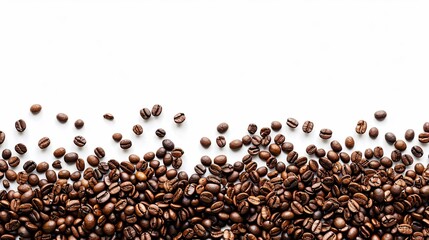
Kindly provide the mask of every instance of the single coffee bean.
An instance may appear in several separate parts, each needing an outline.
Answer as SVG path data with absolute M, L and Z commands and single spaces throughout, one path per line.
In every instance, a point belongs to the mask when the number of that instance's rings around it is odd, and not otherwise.
M 211 143 L 211 140 L 210 139 L 206 137 L 202 137 L 200 140 L 201 147 L 202 145 L 205 149 L 206 148 L 210 147 Z
M 402 140 L 397 140 L 396 142 L 395 140 L 394 146 L 397 150 L 402 151 L 404 151 L 407 147 L 406 143 Z
M 6 134 L 2 131 L 0 131 L 0 145 L 4 143 L 6 136 Z
M 201 164 L 203 164 L 205 166 L 210 166 L 212 163 L 212 161 L 210 157 L 206 155 L 204 157 L 203 155 L 200 159 Z
M 314 123 L 310 121 L 305 121 L 302 127 L 302 129 L 304 133 L 308 133 L 312 132 L 312 131 L 314 127 Z
M 252 123 L 248 125 L 248 129 L 247 129 L 249 133 L 250 134 L 254 134 L 256 133 L 258 128 L 256 124 Z
M 132 129 L 135 134 L 138 135 L 138 136 L 143 134 L 143 127 L 139 124 L 135 124 L 137 125 L 134 125 Z
M 387 115 L 387 112 L 383 110 L 379 110 L 375 112 L 374 115 L 375 119 L 379 120 L 380 121 L 381 121 L 385 119 Z
M 243 144 L 241 140 L 237 139 L 234 140 L 229 143 L 229 145 L 230 149 L 235 150 L 237 150 L 241 148 Z
M 205 166 L 201 164 L 197 164 L 194 168 L 195 173 L 197 173 L 199 175 L 204 175 L 206 171 L 206 167 Z
M 148 108 L 144 108 L 140 110 L 140 116 L 144 119 L 146 120 L 150 118 L 151 116 L 151 112 Z
M 55 158 L 59 158 L 63 157 L 66 153 L 66 149 L 62 147 L 59 147 L 61 148 L 56 148 L 58 149 L 54 150 L 53 154 Z
M 80 171 L 84 171 L 85 169 L 85 162 L 82 158 L 78 158 L 75 163 L 76 167 L 76 169 Z
M 406 131 L 404 135 L 404 138 L 408 141 L 412 141 L 414 139 L 415 135 L 415 133 L 413 129 L 410 129 L 406 130 Z
M 7 180 L 5 179 L 1 182 L 3 183 L 3 187 L 7 189 L 8 188 L 10 187 L 10 182 Z
M 355 129 L 356 133 L 360 134 L 364 134 L 366 132 L 367 128 L 367 122 L 363 120 L 359 120 L 357 124 Z
M 274 131 L 280 131 L 282 127 L 282 126 L 281 122 L 277 121 L 272 121 L 271 124 L 271 129 Z
M 8 165 L 6 161 L 2 159 L 0 159 L 0 172 L 5 172 L 9 169 Z
M 224 136 L 218 136 L 216 139 L 216 144 L 219 145 L 217 146 L 221 148 L 225 147 L 226 143 L 226 140 Z
M 427 132 L 422 132 L 424 133 L 420 133 L 418 137 L 418 140 L 422 143 L 428 143 L 429 141 L 429 133 Z
M 123 149 L 129 149 L 132 145 L 132 141 L 128 139 L 122 139 L 120 142 L 120 147 Z
M 158 104 L 156 104 L 152 107 L 152 111 L 151 112 L 153 116 L 160 116 L 162 112 L 162 106 Z
M 423 131 L 425 132 L 429 132 L 429 122 L 425 122 L 423 125 Z
M 98 165 L 100 162 L 98 157 L 94 155 L 90 155 L 87 157 L 87 161 L 89 165 L 94 167 L 98 166 Z
M 158 137 L 162 138 L 165 137 L 166 133 L 166 131 L 164 129 L 160 128 L 158 128 L 155 133 Z
M 172 151 L 175 147 L 175 145 L 173 141 L 169 139 L 164 139 L 162 142 L 163 147 L 168 151 Z
M 374 127 L 370 128 L 369 132 L 369 136 L 373 139 L 377 138 L 379 134 L 379 132 L 378 128 Z
M 110 113 L 105 113 L 103 116 L 104 119 L 109 120 L 114 120 L 114 115 Z
M 412 165 L 413 164 L 413 160 L 414 161 L 412 156 L 408 154 L 403 154 L 401 158 L 402 163 L 406 166 Z
M 40 149 L 46 149 L 50 144 L 50 139 L 48 137 L 44 137 L 42 138 L 38 141 L 38 145 Z
M 52 167 L 55 169 L 61 169 L 62 167 L 61 161 L 59 160 L 54 160 L 52 164 Z
M 41 109 L 42 111 L 42 106 L 39 104 L 34 104 L 30 106 L 30 111 L 32 114 L 36 114 L 40 113 Z
M 6 148 L 6 149 L 3 150 L 1 155 L 3 159 L 8 160 L 12 155 L 12 154 L 11 150 Z
M 37 165 L 34 161 L 30 160 L 29 160 L 25 162 L 23 166 L 24 171 L 28 173 L 30 173 L 34 171 L 36 169 Z
M 47 170 L 45 173 L 46 180 L 50 183 L 53 183 L 57 181 L 57 175 L 55 171 L 53 170 Z
M 332 130 L 325 128 L 323 129 L 321 129 L 319 135 L 320 138 L 324 139 L 328 139 L 332 137 Z
M 64 158 L 63 156 L 65 162 L 68 163 L 75 163 L 79 157 L 79 155 L 75 152 L 70 152 L 66 154 L 65 153 Z
M 96 147 L 94 150 L 94 154 L 99 158 L 101 158 L 105 157 L 105 150 L 101 147 Z
M 226 132 L 228 130 L 229 126 L 227 123 L 224 122 L 220 123 L 217 127 L 217 131 L 222 134 Z
M 415 145 L 417 146 L 413 146 L 411 150 L 411 152 L 415 157 L 420 158 L 422 157 L 424 153 L 423 149 L 419 146 Z
M 112 135 L 112 139 L 117 142 L 121 141 L 122 139 L 122 134 L 120 133 L 115 133 Z
M 79 135 L 75 137 L 73 141 L 76 146 L 81 147 L 85 146 L 86 144 L 86 139 L 82 136 Z
M 174 117 L 174 122 L 178 124 L 179 124 L 183 123 L 186 119 L 186 117 L 184 113 L 177 113 Z
M 26 153 L 27 152 L 27 148 L 25 144 L 21 143 L 17 143 L 19 144 L 16 144 L 14 148 L 17 153 L 22 155 Z
M 16 156 L 12 156 L 8 161 L 9 166 L 12 167 L 17 167 L 20 163 L 20 158 Z
M 15 127 L 18 132 L 24 132 L 26 129 L 26 122 L 22 119 L 20 119 L 15 122 Z
M 77 129 L 81 129 L 84 125 L 84 121 L 81 119 L 77 119 L 74 123 L 75 128 Z
M 396 140 L 396 136 L 392 133 L 391 132 L 387 132 L 385 135 L 385 139 L 387 143 L 392 144 L 394 144 Z
M 61 123 L 66 123 L 68 120 L 68 116 L 64 113 L 58 113 L 56 116 L 57 120 Z
M 291 127 L 289 128 L 294 128 L 298 127 L 299 123 L 298 122 L 295 118 L 288 118 L 286 122 L 287 126 Z

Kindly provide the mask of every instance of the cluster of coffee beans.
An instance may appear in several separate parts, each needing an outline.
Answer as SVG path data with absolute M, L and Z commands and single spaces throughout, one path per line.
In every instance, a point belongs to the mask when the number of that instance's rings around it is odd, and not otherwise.
M 422 146 L 414 145 L 407 154 L 407 142 L 414 140 L 415 132 L 410 129 L 405 132 L 404 140 L 398 139 L 393 133 L 385 132 L 385 140 L 395 148 L 390 154 L 378 146 L 361 151 L 351 151 L 355 144 L 355 139 L 349 135 L 342 143 L 336 140 L 330 141 L 333 131 L 323 127 L 319 133 L 320 138 L 330 142 L 330 149 L 319 148 L 310 143 L 301 156 L 281 132 L 282 123 L 274 120 L 270 127 L 258 128 L 257 124 L 249 123 L 246 136 L 229 141 L 229 148 L 235 151 L 246 146 L 248 152 L 232 164 L 227 155 L 202 156 L 193 173 L 178 170 L 182 165 L 184 151 L 169 139 L 164 138 L 167 132 L 161 127 L 154 132 L 157 136 L 164 139 L 158 149 L 138 155 L 132 153 L 126 161 L 107 160 L 105 149 L 97 147 L 92 155 L 84 156 L 78 152 L 68 152 L 62 147 L 55 149 L 53 154 L 57 160 L 52 163 L 28 160 L 23 165 L 23 171 L 15 171 L 20 162 L 19 156 L 27 153 L 27 146 L 23 143 L 17 143 L 14 150 L 19 155 L 14 155 L 10 149 L 3 149 L 0 161 L 0 176 L 6 189 L 0 190 L 0 240 L 21 239 L 188 239 L 219 239 L 232 240 L 279 239 L 331 240 L 350 239 L 429 239 L 429 167 L 415 161 L 424 155 Z M 230 128 L 226 122 L 217 126 L 216 146 L 222 148 L 228 145 L 224 133 Z M 161 115 L 163 108 L 155 104 L 152 109 L 142 108 L 139 113 L 144 120 Z M 132 147 L 132 140 L 122 138 L 122 133 L 115 133 L 111 136 L 124 150 Z M 429 142 L 429 123 L 425 123 L 417 139 L 423 144 Z M 355 128 L 356 134 L 366 134 L 368 126 L 366 120 L 359 120 Z M 315 123 L 306 120 L 302 125 L 303 134 L 311 134 Z M 79 135 L 74 138 L 74 144 L 80 148 L 86 145 L 86 138 Z M 39 149 L 46 149 L 50 144 L 49 137 L 42 137 L 38 143 Z M 286 125 L 290 128 L 297 128 L 301 125 L 295 118 L 287 118 Z M 15 122 L 16 131 L 25 132 L 26 122 L 21 119 Z M 185 114 L 179 113 L 172 118 L 179 125 L 185 121 Z M 201 137 L 200 144 L 206 148 L 211 147 L 211 138 Z M 139 123 L 131 128 L 136 135 L 143 135 L 143 128 Z M 370 138 L 378 138 L 379 130 L 373 126 L 368 132 Z M 378 111 L 373 116 L 381 122 L 387 115 L 385 111 Z M 74 164 L 77 171 L 62 170 L 62 164 Z M 37 115 L 43 108 L 36 103 L 29 110 Z M 66 123 L 69 117 L 61 112 L 56 117 L 62 123 Z M 75 128 L 83 128 L 84 122 L 80 119 L 75 122 Z M 11 181 L 18 184 L 17 190 L 8 190 Z M 6 134 L 0 130 L 0 145 L 5 141 Z M 107 113 L 102 118 L 113 121 L 114 115 Z M 261 160 L 265 166 L 257 166 Z M 285 160 L 279 157 L 285 153 Z

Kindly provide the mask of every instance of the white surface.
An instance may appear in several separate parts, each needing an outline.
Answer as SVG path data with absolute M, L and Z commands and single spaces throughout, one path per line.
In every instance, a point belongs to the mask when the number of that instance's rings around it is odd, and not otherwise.
M 22 159 L 53 161 L 52 150 L 63 145 L 68 151 L 77 150 L 72 142 L 74 135 L 84 135 L 89 142 L 83 149 L 87 155 L 97 146 L 105 147 L 107 158 L 123 159 L 131 153 L 142 155 L 148 151 L 154 151 L 161 143 L 153 133 L 157 127 L 166 128 L 168 137 L 185 150 L 183 169 L 190 170 L 203 154 L 213 156 L 227 151 L 230 161 L 239 160 L 244 152 L 234 153 L 212 146 L 208 151 L 199 146 L 199 137 L 208 136 L 215 142 L 217 124 L 225 120 L 231 126 L 226 135 L 228 141 L 246 134 L 247 124 L 254 121 L 259 127 L 268 126 L 273 119 L 284 123 L 288 117 L 295 117 L 302 123 L 308 119 L 315 122 L 315 131 L 307 137 L 299 130 L 282 129 L 288 140 L 294 143 L 298 152 L 303 153 L 307 145 L 314 142 L 319 146 L 328 146 L 317 138 L 319 130 L 326 127 L 334 131 L 333 138 L 342 142 L 347 135 L 356 136 L 354 126 L 359 119 L 366 119 L 370 125 L 379 127 L 381 137 L 387 131 L 393 131 L 400 139 L 407 128 L 412 128 L 419 132 L 424 122 L 429 120 L 428 110 L 429 20 L 427 1 L 144 1 L 0 1 L 0 60 L 1 106 L 0 129 L 7 133 L 7 140 L 1 147 L 13 148 L 16 142 L 25 142 L 30 150 Z M 156 102 L 165 107 L 162 116 L 157 120 L 142 121 L 138 113 L 142 107 L 152 107 Z M 377 145 L 385 146 L 385 153 L 390 153 L 391 147 L 384 144 L 383 136 L 372 142 L 367 135 L 356 139 L 358 151 Z M 111 134 L 118 131 L 135 143 L 130 151 L 123 151 L 111 139 Z M 22 135 L 14 131 L 14 121 L 20 118 L 26 119 L 28 128 Z M 38 150 L 37 141 L 44 136 L 49 136 L 53 144 L 45 151 Z M 177 128 L 172 119 L 176 112 L 185 112 L 187 119 L 183 126 Z M 373 120 L 373 112 L 384 108 L 388 113 L 387 120 L 381 123 Z M 135 138 L 130 128 L 136 123 L 143 124 L 145 133 L 141 137 Z M 66 112 L 71 118 L 65 126 L 56 122 L 55 115 L 59 112 Z M 32 103 L 40 103 L 44 107 L 40 115 L 32 116 L 28 109 Z M 84 119 L 87 125 L 77 132 L 72 123 L 78 118 Z M 106 121 L 101 116 L 110 111 L 117 118 L 112 122 Z M 428 147 L 421 161 L 427 165 Z

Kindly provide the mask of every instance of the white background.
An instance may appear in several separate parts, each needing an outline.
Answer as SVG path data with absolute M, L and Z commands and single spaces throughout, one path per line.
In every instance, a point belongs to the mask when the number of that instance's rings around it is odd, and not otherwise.
M 245 151 L 232 153 L 226 149 L 220 151 L 213 145 L 208 151 L 199 146 L 199 139 L 206 135 L 213 140 L 217 136 L 216 125 L 223 121 L 230 123 L 230 130 L 226 133 L 227 141 L 244 136 L 249 122 L 257 123 L 259 127 L 268 126 L 273 119 L 284 123 L 288 117 L 295 117 L 301 124 L 306 120 L 315 121 L 315 131 L 307 137 L 298 129 L 292 131 L 284 127 L 281 132 L 295 145 L 298 152 L 303 154 L 306 146 L 311 143 L 321 146 L 329 146 L 317 138 L 320 128 L 331 128 L 334 132 L 333 138 L 342 142 L 347 135 L 355 136 L 358 150 L 381 145 L 389 155 L 392 147 L 385 144 L 382 137 L 386 131 L 393 131 L 400 139 L 408 127 L 420 132 L 425 121 L 429 121 L 428 103 L 429 93 L 428 75 L 429 56 L 428 1 L 343 1 L 0 1 L 0 130 L 6 132 L 6 141 L 0 148 L 12 148 L 18 142 L 25 142 L 30 150 L 22 159 L 53 162 L 51 151 L 62 145 L 69 151 L 77 151 L 72 142 L 74 135 L 84 135 L 88 141 L 81 155 L 90 154 L 96 145 L 104 147 L 107 153 L 106 159 L 125 159 L 131 153 L 142 155 L 148 151 L 155 151 L 161 141 L 153 134 L 157 127 L 166 128 L 168 137 L 185 150 L 184 169 L 192 169 L 202 155 L 228 154 L 230 161 L 240 160 Z M 366 119 L 370 125 L 379 127 L 381 136 L 374 142 L 367 135 L 358 138 L 353 129 L 359 119 Z M 161 117 L 144 121 L 139 115 L 140 109 L 157 103 L 165 107 Z M 135 142 L 131 150 L 123 151 L 111 138 L 111 134 L 118 131 Z M 17 134 L 13 123 L 20 118 L 26 119 L 28 127 L 24 134 Z M 44 136 L 50 137 L 53 144 L 45 151 L 38 150 L 37 141 Z M 180 128 L 175 125 L 172 118 L 176 112 L 185 112 L 187 120 Z M 380 123 L 373 119 L 373 112 L 384 108 L 388 113 L 387 119 Z M 43 104 L 42 114 L 33 117 L 28 110 L 32 103 Z M 57 112 L 65 112 L 71 118 L 66 125 L 60 124 L 54 119 Z M 142 124 L 145 132 L 141 137 L 135 137 L 130 128 L 136 123 Z M 81 130 L 75 130 L 72 123 L 78 118 L 84 119 L 87 125 Z M 102 116 L 106 111 L 116 116 L 113 122 L 105 121 Z M 420 161 L 427 165 L 429 147 Z M 419 142 L 415 140 L 406 151 Z

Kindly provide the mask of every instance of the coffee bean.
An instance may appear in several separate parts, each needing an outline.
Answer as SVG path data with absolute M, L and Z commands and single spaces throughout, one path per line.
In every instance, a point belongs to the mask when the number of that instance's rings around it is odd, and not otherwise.
M 40 149 L 46 149 L 50 144 L 50 139 L 48 137 L 44 137 L 42 138 L 38 141 L 38 145 Z
M 76 167 L 76 169 L 80 171 L 84 171 L 85 169 L 85 161 L 83 159 L 79 158 L 78 158 L 75 163 Z
M 61 169 L 62 167 L 61 161 L 59 160 L 55 160 L 54 162 L 53 160 L 52 167 L 56 169 Z
M 10 149 L 5 149 L 3 150 L 1 155 L 3 159 L 8 160 L 12 155 L 12 153 Z
M 241 148 L 243 144 L 242 145 L 242 141 L 238 139 L 234 139 L 236 140 L 231 141 L 229 144 L 230 149 L 235 150 L 237 150 Z
M 422 157 L 424 153 L 423 149 L 419 146 L 413 146 L 411 150 L 412 153 L 415 157 L 420 158 Z
M 404 138 L 408 141 L 412 141 L 414 138 L 415 134 L 413 129 L 410 129 L 406 130 L 406 131 L 404 135 Z
M 86 139 L 82 136 L 79 135 L 75 137 L 73 141 L 74 144 L 79 147 L 82 147 L 86 145 Z
M 205 166 L 201 164 L 197 164 L 194 168 L 195 173 L 197 173 L 199 175 L 204 175 L 206 171 L 206 167 Z
M 166 131 L 164 129 L 160 128 L 158 128 L 155 133 L 158 137 L 162 138 L 165 137 L 166 133 Z
M 323 129 L 321 129 L 319 135 L 320 138 L 324 139 L 328 139 L 332 137 L 332 130 L 325 128 Z
M 366 132 L 367 128 L 367 122 L 363 120 L 359 120 L 357 124 L 355 129 L 356 133 L 360 134 L 364 134 Z
M 42 106 L 39 104 L 34 104 L 30 106 L 30 111 L 32 114 L 36 114 L 40 113 L 41 109 L 42 111 Z
M 64 113 L 58 113 L 56 116 L 57 120 L 61 123 L 66 123 L 68 120 L 68 116 Z
M 22 119 L 20 119 L 15 122 L 15 127 L 18 132 L 24 132 L 26 129 L 26 122 Z
M 144 108 L 140 110 L 140 116 L 144 119 L 146 120 L 150 118 L 151 116 L 151 112 L 148 108 Z
M 379 110 L 375 112 L 374 115 L 375 119 L 379 120 L 380 121 L 381 121 L 385 119 L 387 115 L 387 112 L 383 110 Z
M 46 180 L 50 183 L 53 183 L 57 181 L 57 175 L 55 171 L 51 170 L 47 170 L 45 173 Z
M 248 125 L 248 129 L 247 129 L 250 134 L 254 134 L 256 133 L 258 128 L 256 124 L 252 123 Z
M 314 127 L 314 123 L 310 121 L 305 121 L 302 127 L 302 129 L 304 133 L 308 133 L 312 132 L 312 131 Z
M 120 147 L 123 149 L 129 149 L 132 145 L 132 144 L 131 140 L 127 139 L 123 139 L 121 140 L 120 141 Z
M 6 136 L 4 132 L 2 131 L 0 131 L 0 145 L 4 143 Z
M 20 163 L 20 158 L 16 156 L 12 156 L 8 161 L 10 167 L 17 167 Z
M 404 151 L 407 147 L 406 143 L 402 140 L 397 140 L 396 142 L 395 140 L 394 146 L 397 150 L 402 151 Z
M 89 155 L 87 158 L 87 160 L 88 164 L 94 167 L 98 166 L 98 165 L 100 162 L 99 158 L 97 156 L 93 155 Z
M 428 143 L 429 141 L 429 133 L 427 132 L 422 132 L 424 133 L 420 133 L 418 137 L 418 140 L 422 143 Z
M 9 169 L 8 165 L 6 161 L 2 159 L 0 159 L 0 172 L 5 172 Z
M 216 139 L 216 144 L 219 145 L 217 146 L 221 148 L 225 147 L 226 143 L 226 140 L 224 136 L 218 136 Z
M 402 234 L 407 235 L 411 235 L 413 232 L 413 230 L 409 224 L 399 224 L 397 227 L 399 233 Z
M 21 143 L 17 143 L 19 144 L 16 144 L 14 148 L 17 153 L 22 155 L 26 153 L 27 152 L 27 148 L 25 144 Z
M 200 140 L 201 147 L 202 146 L 205 148 L 209 148 L 211 144 L 211 140 L 210 139 L 206 137 L 202 137 Z
M 122 139 L 122 134 L 120 133 L 115 133 L 112 135 L 112 139 L 117 142 L 121 141 Z
M 84 125 L 84 121 L 81 119 L 77 119 L 74 123 L 75 128 L 77 129 L 81 129 Z
M 137 124 L 133 126 L 132 131 L 133 129 L 134 134 L 138 135 L 138 136 L 143 134 L 143 127 L 139 124 Z
M 385 135 L 385 139 L 387 143 L 392 144 L 394 144 L 395 140 L 396 142 L 396 137 L 393 133 L 389 132 L 388 131 Z
M 373 139 L 377 138 L 379 134 L 379 130 L 375 127 L 371 127 L 373 128 L 370 128 L 369 132 L 369 136 Z
M 298 121 L 294 118 L 288 118 L 286 122 L 287 126 L 289 126 L 291 128 L 295 128 L 299 125 Z
M 99 158 L 101 158 L 105 157 L 105 150 L 101 147 L 96 147 L 94 150 L 94 154 Z
M 75 152 L 70 152 L 64 155 L 64 161 L 67 163 L 72 163 L 76 162 L 79 157 L 79 155 Z
M 186 119 L 186 117 L 184 113 L 177 113 L 174 117 L 174 122 L 178 124 L 179 124 L 183 123 Z
M 224 122 L 220 123 L 217 127 L 217 131 L 222 134 L 226 132 L 228 130 L 229 126 L 227 123 Z
M 104 119 L 109 120 L 114 120 L 114 115 L 110 113 L 105 113 L 103 116 Z
M 29 160 L 25 162 L 23 166 L 23 168 L 25 171 L 25 172 L 29 173 L 33 172 L 36 169 L 37 165 L 34 161 L 30 160 Z
M 272 121 L 271 124 L 271 129 L 274 131 L 280 131 L 282 127 L 282 126 L 281 122 L 277 121 Z

